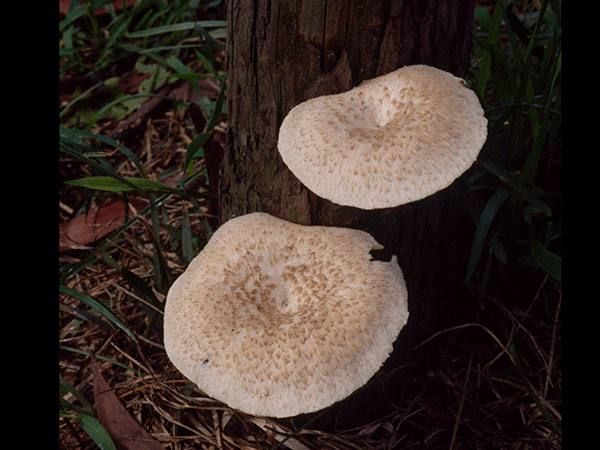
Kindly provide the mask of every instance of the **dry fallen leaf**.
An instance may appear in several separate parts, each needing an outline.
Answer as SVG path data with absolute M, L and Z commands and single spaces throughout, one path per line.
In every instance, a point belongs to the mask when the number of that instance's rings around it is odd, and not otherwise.
M 59 10 L 60 14 L 66 15 L 68 12 L 72 2 L 72 0 L 60 0 L 59 6 Z M 114 1 L 113 6 L 117 12 L 122 9 L 122 1 Z M 108 14 L 108 11 L 103 7 L 96 9 L 95 14 L 98 15 Z M 135 5 L 137 0 L 127 0 L 126 4 L 128 8 L 129 7 Z
M 114 393 L 100 372 L 98 364 L 92 359 L 91 367 L 93 375 L 95 407 L 98 415 L 98 419 L 107 431 L 118 449 L 127 450 L 162 450 L 163 448 L 158 441 L 154 440 L 129 413 Z
M 88 245 L 100 239 L 118 228 L 125 223 L 126 216 L 125 202 L 121 199 L 116 200 L 92 209 L 86 214 L 81 214 L 64 223 L 60 224 L 59 229 L 60 233 L 59 244 L 59 251 L 78 249 L 89 249 Z M 147 205 L 141 198 L 133 198 L 129 200 L 129 206 L 138 209 L 142 208 Z

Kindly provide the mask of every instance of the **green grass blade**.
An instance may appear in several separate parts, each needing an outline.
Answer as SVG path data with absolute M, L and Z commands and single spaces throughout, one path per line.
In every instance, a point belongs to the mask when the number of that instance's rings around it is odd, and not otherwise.
M 527 182 L 533 180 L 538 167 L 549 126 L 550 120 L 550 115 L 556 82 L 561 71 L 562 54 L 559 50 L 552 78 L 546 94 L 546 100 L 545 107 L 542 118 L 541 129 L 535 140 L 532 148 L 524 164 L 522 172 L 522 179 Z
M 534 107 L 528 109 L 528 116 L 529 116 L 532 134 L 534 140 L 538 137 L 540 130 L 540 121 L 538 111 L 538 109 Z M 535 103 L 535 95 L 533 83 L 532 79 L 529 77 L 527 80 L 525 88 L 525 98 L 528 103 Z
M 159 315 L 164 306 L 157 298 L 153 290 L 143 279 L 136 275 L 125 267 L 120 270 L 123 278 L 130 286 L 136 297 L 133 297 L 139 302 L 141 307 L 144 311 L 148 319 L 149 324 L 148 331 L 156 324 L 160 324 L 160 319 Z
M 79 425 L 92 439 L 98 446 L 100 448 L 104 450 L 116 450 L 116 447 L 109 434 L 99 421 L 90 415 L 82 414 L 77 421 Z
M 518 89 L 518 82 L 509 64 L 498 45 L 494 44 L 492 47 L 492 58 L 493 62 L 492 69 L 492 79 L 494 88 L 497 96 L 502 103 L 510 103 L 514 101 L 516 93 Z
M 201 89 L 197 82 L 198 79 L 205 78 L 209 77 L 209 75 L 201 74 L 197 74 L 184 63 L 177 57 L 172 54 L 167 57 L 166 61 L 169 67 L 175 71 L 176 73 L 168 77 L 174 77 L 186 79 L 190 82 L 194 90 L 200 94 L 201 93 Z
M 551 9 L 552 11 L 546 14 L 548 14 L 555 18 L 556 26 L 560 27 L 561 25 L 561 9 L 560 2 L 557 0 L 550 0 Z
M 152 193 L 149 197 L 150 203 L 150 209 L 152 228 L 148 233 L 153 243 L 153 251 L 154 285 L 156 290 L 161 293 L 166 294 L 170 286 L 169 276 L 169 272 L 166 261 L 164 258 L 160 238 L 160 226 L 158 216 L 159 215 L 158 206 Z M 151 323 L 150 327 L 155 326 L 156 321 Z
M 130 11 L 131 15 L 137 16 L 135 21 L 134 30 L 143 30 L 151 27 L 154 22 L 158 20 L 168 12 L 168 4 L 166 4 L 160 0 L 149 0 L 145 1 L 138 1 Z
M 78 102 L 84 98 L 90 93 L 96 89 L 104 84 L 102 81 L 100 81 L 84 91 L 76 97 L 69 102 L 60 112 L 59 115 L 59 119 L 63 117 L 69 110 L 72 107 Z
M 68 129 L 61 126 L 60 131 L 61 136 L 65 137 L 67 136 L 75 140 L 80 141 L 81 138 L 91 138 L 109 145 L 122 153 L 130 159 L 134 164 L 143 178 L 147 177 L 147 173 L 135 153 L 121 143 L 112 138 L 85 130 Z
M 478 223 L 482 212 L 479 206 L 471 194 L 470 190 L 464 194 L 466 195 L 461 195 L 461 200 L 464 206 L 476 224 Z M 503 264 L 507 264 L 507 257 L 506 252 L 496 235 L 493 231 L 490 231 L 488 236 L 490 248 L 495 255 Z
M 486 7 L 474 7 L 474 15 L 480 27 L 484 32 L 488 32 L 490 28 L 491 20 L 489 12 Z
M 176 73 L 181 74 L 188 74 L 195 73 L 191 69 L 176 56 L 173 53 L 166 58 L 167 65 L 172 68 Z
M 124 177 L 117 174 L 103 165 L 98 163 L 87 157 L 77 150 L 68 144 L 65 139 L 60 139 L 60 150 L 86 163 L 98 171 L 105 174 L 107 178 L 111 177 L 117 179 L 123 184 L 136 191 L 143 192 L 140 188 L 133 184 Z
M 159 310 L 162 308 L 162 304 L 157 298 L 152 289 L 148 286 L 144 280 L 137 275 L 132 272 L 127 268 L 123 267 L 121 271 L 123 278 L 130 286 L 136 295 L 145 300 L 149 304 L 153 306 Z
M 497 0 L 492 16 L 485 42 L 489 44 L 493 44 L 497 41 L 499 34 L 503 18 L 503 6 L 501 0 Z M 480 72 L 476 90 L 480 99 L 484 98 L 488 80 L 491 73 L 492 57 L 490 50 L 486 50 L 483 54 Z
M 90 352 L 67 346 L 62 346 L 58 346 L 60 350 L 68 351 L 74 353 L 88 356 L 92 356 L 98 359 L 103 361 L 108 362 L 116 366 L 120 367 L 133 373 L 137 376 L 142 377 L 146 375 L 146 374 L 135 369 L 127 365 L 113 359 L 100 355 L 94 354 Z M 74 393 L 82 403 L 86 400 L 76 390 Z M 94 408 L 90 405 L 91 411 Z M 79 398 L 80 395 L 83 398 Z
M 207 122 L 205 129 L 209 133 L 216 125 L 220 117 L 223 110 L 223 106 L 225 93 L 226 89 L 226 81 L 222 80 L 220 88 L 215 104 L 214 108 Z
M 531 253 L 536 262 L 542 270 L 557 280 L 561 282 L 561 257 L 550 251 L 538 240 L 533 240 L 531 244 Z
M 97 190 L 115 192 L 120 192 L 131 191 L 135 189 L 144 192 L 168 192 L 180 194 L 186 193 L 181 189 L 170 186 L 164 184 L 150 179 L 140 178 L 124 177 L 127 183 L 110 176 L 92 176 L 89 177 L 66 181 L 65 183 L 70 185 L 88 188 Z
M 502 9 L 504 20 L 506 27 L 506 34 L 510 42 L 513 56 L 517 64 L 518 72 L 522 76 L 522 81 L 526 80 L 528 76 L 527 73 L 529 69 L 521 48 L 519 38 L 514 29 L 510 16 L 510 10 L 507 9 L 509 2 L 505 0 L 501 0 L 504 4 Z
M 218 20 L 206 20 L 208 21 L 188 22 L 159 26 L 138 31 L 126 34 L 128 38 L 139 38 L 180 31 L 194 30 L 199 25 L 205 28 L 219 28 L 224 27 L 228 24 L 226 21 Z
M 171 79 L 175 78 L 176 79 L 182 79 L 187 80 L 193 82 L 193 86 L 195 90 L 200 91 L 195 81 L 203 79 L 212 79 L 216 77 L 209 74 L 203 74 L 191 72 L 187 73 L 179 73 L 169 74 L 163 78 Z
M 107 308 L 99 301 L 91 297 L 81 293 L 73 289 L 60 284 L 59 289 L 60 293 L 76 299 L 88 306 L 100 314 L 116 327 L 124 332 L 131 339 L 137 343 L 137 339 L 134 333 L 125 325 Z
M 513 358 L 516 367 L 521 377 L 526 385 L 526 389 L 542 415 L 560 436 L 562 433 L 561 428 L 555 423 L 548 413 L 546 409 L 541 403 L 531 383 L 526 376 L 525 372 L 523 368 L 517 353 L 514 343 L 509 344 L 509 351 Z
M 63 20 L 59 24 L 59 33 L 61 33 L 68 27 L 81 17 L 88 13 L 88 8 L 86 4 L 81 4 L 74 6 L 74 2 L 71 6 L 69 11 Z
M 202 53 L 194 49 L 194 52 L 199 61 L 203 64 L 204 68 L 211 74 L 216 77 L 218 77 L 219 76 L 217 71 L 214 66 L 214 61 L 213 61 L 208 58 Z M 205 44 L 203 44 L 198 45 L 201 46 Z
M 157 53 L 158 50 L 147 48 L 142 47 L 129 43 L 120 43 L 115 46 L 127 52 L 139 54 L 153 59 L 164 67 L 169 67 L 169 65 L 164 57 L 163 57 Z
M 546 216 L 551 216 L 551 211 L 547 204 L 536 196 L 529 187 L 528 187 L 513 174 L 509 173 L 498 167 L 492 163 L 485 161 L 487 162 L 481 162 L 481 166 L 496 176 L 507 186 L 522 197 L 532 205 L 534 206 Z
M 510 191 L 503 187 L 495 192 L 489 200 L 482 212 L 480 219 L 475 232 L 472 246 L 467 269 L 466 281 L 469 281 L 474 272 L 480 258 L 480 256 L 492 222 L 503 202 L 508 198 Z
M 132 21 L 132 17 L 120 16 L 124 19 L 117 21 L 113 28 L 109 29 L 110 36 L 106 43 L 105 42 L 104 48 L 98 62 L 99 65 L 104 59 L 108 53 L 113 47 L 116 41 L 123 36 L 126 32 L 126 30 Z
M 159 52 L 172 51 L 176 52 L 180 50 L 187 49 L 195 49 L 202 45 L 199 43 L 190 43 L 186 44 L 178 43 L 171 45 L 162 45 L 146 48 L 142 48 L 135 46 L 128 47 L 132 50 L 135 49 L 134 53 L 143 54 L 141 55 L 150 54 L 158 54 Z
M 215 42 L 214 29 L 212 33 L 208 31 L 203 27 L 199 25 L 195 30 L 197 34 L 201 44 L 200 49 L 201 49 L 201 53 L 205 56 L 207 61 L 214 67 L 215 61 Z
M 92 264 L 96 263 L 99 259 L 96 253 L 90 252 L 83 256 L 82 260 L 63 266 L 59 268 L 60 278 L 60 282 L 64 283 L 70 279 L 82 270 Z M 100 250 L 112 248 L 116 245 L 122 245 L 126 240 L 118 237 L 122 232 L 128 229 L 133 225 L 139 222 L 139 217 L 132 217 L 116 230 L 103 238 L 95 247 Z M 192 195 L 189 199 L 197 206 L 195 196 L 203 198 L 217 200 L 217 197 L 213 195 L 194 191 Z M 160 205 L 172 198 L 174 194 L 172 193 L 160 194 L 156 201 L 156 205 Z M 200 173 L 197 173 L 185 180 L 184 184 L 187 185 L 196 181 Z M 139 213 L 143 216 L 149 212 L 151 206 L 148 206 Z M 210 227 L 206 223 L 205 231 L 209 237 L 212 233 Z M 205 225 L 205 220 L 201 223 Z M 187 191 L 188 195 L 191 192 Z
M 194 137 L 188 146 L 186 153 L 184 165 L 184 174 L 186 173 L 191 174 L 192 166 L 192 160 L 195 158 L 204 156 L 203 150 L 203 146 L 211 136 L 207 133 L 201 133 Z
M 166 96 L 162 96 L 150 93 L 145 93 L 143 94 L 138 94 L 126 95 L 118 98 L 110 102 L 101 108 L 90 120 L 84 129 L 86 130 L 90 130 L 96 122 L 111 110 L 115 106 L 126 101 L 139 98 L 147 97 L 158 98 L 164 100 L 168 100 L 177 103 L 182 103 L 181 100 Z
M 81 403 L 82 407 L 80 410 L 90 414 L 94 414 L 95 410 L 92 404 L 79 392 L 63 377 L 59 375 L 59 389 L 61 397 L 64 397 L 67 393 L 73 395 L 77 401 Z
M 188 264 L 196 257 L 193 244 L 193 238 L 192 234 L 190 221 L 188 211 L 184 210 L 182 217 L 181 235 L 182 247 L 182 251 L 185 262 Z

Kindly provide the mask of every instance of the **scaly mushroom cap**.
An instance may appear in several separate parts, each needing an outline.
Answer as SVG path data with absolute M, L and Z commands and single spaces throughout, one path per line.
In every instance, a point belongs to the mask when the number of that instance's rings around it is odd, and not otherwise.
M 424 65 L 412 65 L 367 81 L 344 93 L 313 98 L 294 107 L 284 119 L 280 128 L 278 148 L 284 162 L 305 186 L 319 196 L 338 204 L 366 209 L 393 207 L 424 198 L 448 186 L 473 164 L 487 137 L 487 121 L 476 94 L 467 88 L 463 80 L 445 71 Z
M 226 222 L 215 233 L 202 251 L 170 288 L 166 301 L 164 321 L 164 342 L 168 356 L 177 369 L 208 395 L 244 412 L 258 416 L 287 417 L 319 410 L 345 398 L 368 381 L 392 352 L 392 345 L 408 318 L 406 288 L 402 273 L 395 258 L 388 262 L 373 260 L 368 251 L 382 248 L 367 232 L 343 228 L 297 225 L 263 213 L 252 213 Z

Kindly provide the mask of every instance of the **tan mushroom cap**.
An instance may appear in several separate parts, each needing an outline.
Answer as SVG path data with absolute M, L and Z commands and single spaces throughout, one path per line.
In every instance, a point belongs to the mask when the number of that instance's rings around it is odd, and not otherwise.
M 367 209 L 393 207 L 421 199 L 447 187 L 474 163 L 487 137 L 487 120 L 476 94 L 467 88 L 463 80 L 439 69 L 423 65 L 412 65 L 367 81 L 344 93 L 313 98 L 294 107 L 284 119 L 280 128 L 278 148 L 284 162 L 300 181 L 314 193 L 337 204 Z
M 241 411 L 258 416 L 287 417 L 320 410 L 346 397 L 369 380 L 389 356 L 394 342 L 408 318 L 406 288 L 402 272 L 395 258 L 388 262 L 373 260 L 368 251 L 382 248 L 367 232 L 345 228 L 297 225 L 262 213 L 252 213 L 228 221 L 219 228 L 202 251 L 170 288 L 166 301 L 164 321 L 164 342 L 168 356 L 177 369 L 209 396 Z

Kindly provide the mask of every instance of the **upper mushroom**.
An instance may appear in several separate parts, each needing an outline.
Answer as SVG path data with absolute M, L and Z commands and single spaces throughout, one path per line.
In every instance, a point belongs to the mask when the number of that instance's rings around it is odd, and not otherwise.
M 439 69 L 423 65 L 412 65 L 367 81 L 344 93 L 313 98 L 294 107 L 284 119 L 280 128 L 278 148 L 284 162 L 302 183 L 317 195 L 338 204 L 366 209 L 387 208 L 422 199 L 448 186 L 473 164 L 487 137 L 487 120 L 476 94 L 467 88 L 463 80 Z
M 178 369 L 208 395 L 244 412 L 261 416 L 284 417 L 316 411 L 346 397 L 369 380 L 389 356 L 394 341 L 408 318 L 406 285 L 395 257 L 389 262 L 373 260 L 369 252 L 382 247 L 368 233 L 345 228 L 297 225 L 263 213 L 253 213 L 229 220 L 219 228 L 202 251 L 170 288 L 166 299 L 164 322 L 164 343 L 169 358 Z

